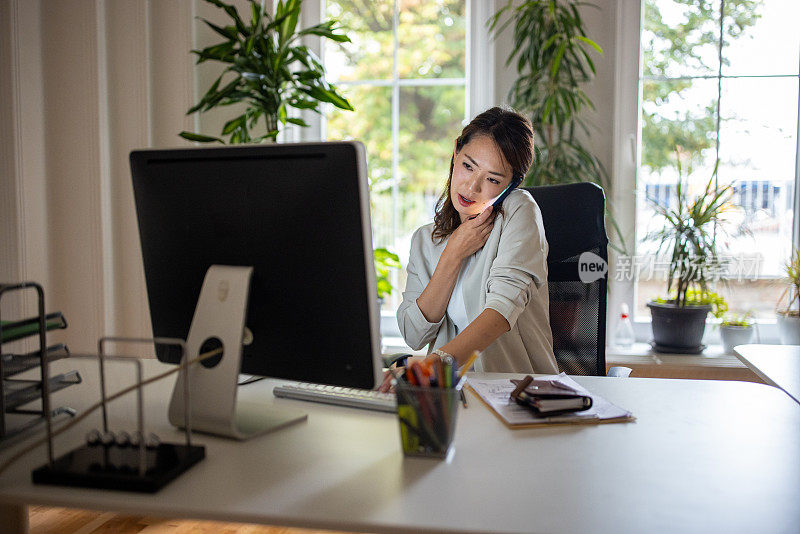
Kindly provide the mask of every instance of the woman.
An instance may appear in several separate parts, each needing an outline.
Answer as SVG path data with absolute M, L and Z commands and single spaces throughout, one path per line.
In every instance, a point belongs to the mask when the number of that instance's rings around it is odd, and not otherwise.
M 465 127 L 455 143 L 447 186 L 437 205 L 434 222 L 418 229 L 412 239 L 407 285 L 397 315 L 400 330 L 407 344 L 417 350 L 429 344 L 429 352 L 451 355 L 462 365 L 476 349 L 483 353 L 474 366 L 477 371 L 496 372 L 557 373 L 548 316 L 547 255 L 548 249 L 539 208 L 528 191 L 513 190 L 496 210 L 491 205 L 511 183 L 513 178 L 525 176 L 533 160 L 533 131 L 529 121 L 515 112 L 495 107 L 479 115 Z

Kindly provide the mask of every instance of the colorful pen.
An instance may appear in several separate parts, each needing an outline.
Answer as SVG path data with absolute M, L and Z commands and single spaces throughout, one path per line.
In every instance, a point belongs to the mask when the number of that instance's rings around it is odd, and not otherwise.
M 466 372 L 470 369 L 479 355 L 479 351 L 473 351 L 473 353 L 461 367 L 458 376 L 459 380 L 463 377 Z

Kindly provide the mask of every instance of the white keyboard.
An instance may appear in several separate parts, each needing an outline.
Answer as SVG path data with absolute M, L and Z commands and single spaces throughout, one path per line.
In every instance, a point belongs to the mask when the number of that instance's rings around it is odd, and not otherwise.
M 298 383 L 275 386 L 273 390 L 274 396 L 316 402 L 387 412 L 396 412 L 396 398 L 394 393 L 383 393 L 373 390 L 351 388 L 311 383 Z

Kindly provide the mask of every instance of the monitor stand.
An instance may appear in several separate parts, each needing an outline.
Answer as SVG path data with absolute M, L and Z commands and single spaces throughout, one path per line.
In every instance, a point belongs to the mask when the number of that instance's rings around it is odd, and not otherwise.
M 224 351 L 220 357 L 214 356 L 181 370 L 175 385 L 168 412 L 170 423 L 182 428 L 185 413 L 188 408 L 192 430 L 243 440 L 305 420 L 308 416 L 301 411 L 267 406 L 263 404 L 237 402 L 237 383 L 241 364 L 243 338 L 252 267 L 242 267 L 213 265 L 207 271 L 187 338 L 187 352 L 183 357 L 191 359 L 221 346 Z M 184 405 L 183 391 L 186 372 L 190 373 L 191 401 L 188 407 Z

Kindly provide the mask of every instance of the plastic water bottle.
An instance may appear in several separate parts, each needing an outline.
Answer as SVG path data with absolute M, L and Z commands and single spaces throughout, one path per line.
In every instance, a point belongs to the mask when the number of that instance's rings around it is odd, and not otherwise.
M 615 341 L 618 347 L 625 349 L 631 348 L 635 339 L 634 331 L 629 314 L 629 309 L 627 303 L 622 303 L 621 308 L 620 320 L 616 330 Z

